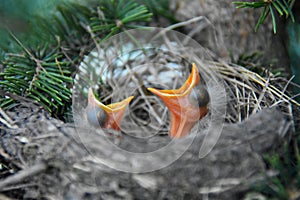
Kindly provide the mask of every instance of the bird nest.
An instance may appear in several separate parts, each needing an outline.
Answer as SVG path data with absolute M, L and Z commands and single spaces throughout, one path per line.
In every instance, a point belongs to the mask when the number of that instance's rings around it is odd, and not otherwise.
M 127 190 L 141 198 L 150 194 L 157 196 L 156 191 L 163 191 L 169 195 L 188 194 L 198 198 L 200 194 L 208 194 L 209 187 L 214 191 L 223 192 L 222 184 L 227 187 L 231 184 L 240 189 L 242 180 L 248 184 L 250 178 L 254 183 L 253 174 L 260 174 L 265 171 L 260 155 L 268 151 L 275 140 L 277 132 L 285 133 L 282 127 L 283 120 L 273 113 L 261 114 L 239 125 L 228 126 L 224 131 L 212 154 L 201 160 L 195 155 L 199 153 L 199 141 L 174 165 L 155 173 L 130 175 L 107 169 L 102 165 L 111 162 L 109 166 L 116 169 L 139 169 L 135 172 L 144 172 L 163 168 L 173 162 L 186 150 L 185 145 L 178 145 L 181 140 L 167 151 L 158 156 L 133 155 L 125 156 L 119 151 L 111 151 L 112 147 L 108 148 L 104 138 L 94 133 L 78 135 L 73 126 L 53 119 L 39 107 L 30 108 L 25 102 L 16 111 L 4 113 L 0 108 L 0 120 L 9 128 L 2 138 L 1 156 L 8 162 L 3 162 L 10 171 L 21 171 L 15 175 L 7 174 L 5 180 L 0 183 L 0 189 L 8 191 L 17 191 L 11 195 L 24 198 L 22 192 L 33 199 L 40 193 L 58 200 L 57 196 L 62 195 L 67 198 L 83 199 L 82 195 L 93 196 L 98 199 L 100 195 L 108 195 L 114 191 L 127 195 Z M 161 100 L 148 91 L 148 87 L 163 89 L 179 88 L 190 74 L 191 63 L 195 63 L 199 70 L 202 83 L 206 85 L 210 98 L 208 115 L 199 122 L 197 130 L 205 130 L 215 123 L 235 123 L 243 121 L 261 109 L 278 106 L 289 117 L 293 119 L 294 106 L 299 108 L 299 105 L 288 92 L 290 81 L 269 72 L 260 75 L 241 66 L 219 60 L 207 49 L 182 34 L 157 29 L 149 32 L 129 32 L 115 37 L 99 45 L 80 65 L 73 89 L 73 108 L 75 125 L 85 132 L 89 129 L 81 129 L 87 125 L 85 109 L 87 105 L 87 90 L 91 87 L 99 100 L 105 104 L 114 103 L 133 95 L 135 97 L 130 104 L 124 117 L 121 131 L 136 138 L 142 137 L 147 139 L 154 134 L 164 135 L 168 133 L 170 121 L 168 111 Z M 168 137 L 160 137 L 138 146 L 132 137 L 124 137 L 122 143 L 126 150 L 137 152 L 156 150 L 169 143 Z M 201 131 L 193 131 L 199 134 L 203 141 Z M 153 183 L 149 190 L 143 190 Z M 185 183 L 192 183 L 187 189 Z M 270 125 L 265 128 L 265 124 L 270 121 Z M 244 131 L 250 134 L 239 134 Z M 175 182 L 176 186 L 168 187 Z M 18 124 L 19 128 L 11 125 Z
M 131 103 L 122 123 L 122 132 L 137 137 L 147 137 L 157 133 L 167 135 L 170 122 L 168 111 L 161 100 L 146 89 L 150 87 L 161 89 L 173 89 L 178 88 L 184 83 L 190 72 L 192 62 L 199 68 L 202 83 L 206 85 L 210 95 L 209 114 L 200 126 L 207 127 L 210 121 L 217 119 L 220 123 L 226 122 L 233 123 L 240 122 L 262 109 L 275 106 L 279 106 L 286 115 L 293 119 L 293 105 L 300 106 L 288 93 L 288 87 L 292 82 L 281 77 L 276 76 L 266 69 L 263 76 L 238 65 L 215 59 L 214 55 L 208 50 L 190 38 L 175 31 L 154 28 L 147 30 L 134 30 L 122 33 L 101 44 L 86 57 L 79 68 L 79 72 L 76 78 L 73 96 L 73 106 L 75 123 L 83 127 L 86 122 L 84 110 L 87 104 L 87 93 L 89 87 L 93 88 L 100 101 L 106 104 L 117 102 L 130 96 L 135 96 Z

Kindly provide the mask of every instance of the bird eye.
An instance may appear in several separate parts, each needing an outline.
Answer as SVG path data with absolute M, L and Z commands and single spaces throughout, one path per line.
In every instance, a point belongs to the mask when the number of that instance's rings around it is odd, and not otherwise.
M 96 127 L 103 127 L 107 119 L 107 116 L 103 109 L 102 109 L 98 107 L 94 107 L 92 108 L 87 110 L 87 119 L 91 125 L 95 126 Z
M 204 85 L 200 84 L 193 88 L 193 89 L 190 94 L 189 99 L 190 103 L 193 105 L 200 107 L 206 106 L 209 103 L 210 99 L 209 94 L 207 90 Z
M 103 109 L 99 109 L 98 113 L 97 111 L 97 116 L 98 122 L 101 127 L 104 126 L 105 123 L 107 119 L 107 115 L 104 111 Z

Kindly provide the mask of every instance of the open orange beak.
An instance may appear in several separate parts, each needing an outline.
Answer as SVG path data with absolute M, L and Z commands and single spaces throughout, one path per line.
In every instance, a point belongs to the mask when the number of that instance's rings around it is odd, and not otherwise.
M 206 115 L 208 111 L 209 95 L 207 91 L 203 85 L 199 84 L 200 80 L 198 69 L 194 63 L 192 66 L 192 71 L 190 75 L 186 81 L 179 89 L 169 90 L 159 90 L 152 88 L 148 88 L 148 90 L 160 97 L 165 104 L 168 108 L 170 112 L 171 121 L 171 125 L 169 133 L 171 137 L 180 138 L 188 134 L 197 122 Z
M 127 106 L 134 97 L 132 96 L 129 97 L 120 102 L 115 103 L 107 105 L 105 105 L 96 99 L 96 98 L 91 88 L 89 88 L 88 99 L 88 105 L 86 109 L 87 118 L 90 124 L 96 127 L 108 128 L 117 130 L 118 132 L 120 129 L 120 125 L 125 111 Z

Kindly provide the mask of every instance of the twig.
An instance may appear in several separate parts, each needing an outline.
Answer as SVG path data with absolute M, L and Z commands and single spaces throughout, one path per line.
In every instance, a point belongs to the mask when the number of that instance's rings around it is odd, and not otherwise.
M 163 121 L 152 107 L 148 101 L 146 99 L 145 102 L 151 111 L 153 115 L 159 123 L 161 125 L 165 123 Z M 138 79 L 135 75 L 134 77 L 134 72 L 132 72 L 131 68 L 126 65 L 127 70 L 128 70 L 131 75 L 132 79 L 137 85 L 139 84 Z M 145 95 L 143 90 L 139 87 L 138 88 L 138 89 L 140 93 L 143 97 L 146 97 L 146 95 Z
M 284 97 L 286 101 L 290 101 L 298 106 L 300 106 L 300 103 L 299 103 L 290 97 L 289 97 L 281 91 L 272 85 L 270 85 L 268 89 L 276 96 L 279 98 L 283 97 L 282 96 Z M 266 80 L 259 75 L 254 73 L 255 75 L 256 76 L 264 82 L 266 82 Z M 253 79 L 253 80 L 262 85 L 264 84 L 260 82 L 255 79 Z
M 186 26 L 192 23 L 199 21 L 206 20 L 209 24 L 209 20 L 206 17 L 202 16 L 197 16 L 199 17 L 195 17 L 189 20 L 177 23 L 173 25 L 169 26 L 165 28 L 157 34 L 154 38 L 161 37 L 161 35 L 165 35 L 165 33 L 171 30 L 173 30 L 180 27 Z
M 19 127 L 16 125 L 14 125 L 14 123 L 10 118 L 2 109 L 1 107 L 0 109 L 0 113 L 3 117 L 2 119 L 0 116 L 0 122 L 7 126 L 9 128 L 14 129 Z
M 14 123 L 10 118 L 2 109 L 1 107 L 0 110 L 0 114 L 9 122 L 7 123 L 13 124 Z
M 9 128 L 13 128 L 6 120 L 0 117 L 0 122 Z
M 24 169 L 15 174 L 8 177 L 2 181 L 0 183 L 0 191 L 2 191 L 6 186 L 18 183 L 29 177 L 33 176 L 43 171 L 47 168 L 47 165 L 43 162 L 41 162 L 34 165 L 29 167 L 29 168 Z
M 254 108 L 252 112 L 252 114 L 256 113 L 258 109 L 260 106 L 262 100 L 267 90 L 269 83 L 269 78 L 268 78 L 266 83 L 258 99 L 257 103 Z
M 3 200 L 14 200 L 2 194 L 0 194 L 0 199 Z

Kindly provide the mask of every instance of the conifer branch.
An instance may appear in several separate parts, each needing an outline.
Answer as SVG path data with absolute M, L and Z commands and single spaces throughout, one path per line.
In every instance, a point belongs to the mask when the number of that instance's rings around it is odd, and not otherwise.
M 274 35 L 277 31 L 277 25 L 275 11 L 277 12 L 279 16 L 285 16 L 286 18 L 290 18 L 293 23 L 295 20 L 293 15 L 292 8 L 294 4 L 294 0 L 259 0 L 261 1 L 249 2 L 233 2 L 237 7 L 238 8 L 255 8 L 253 9 L 263 8 L 263 9 L 257 23 L 255 27 L 255 31 L 257 31 L 258 30 L 260 26 L 265 20 L 270 13 L 271 15 Z

